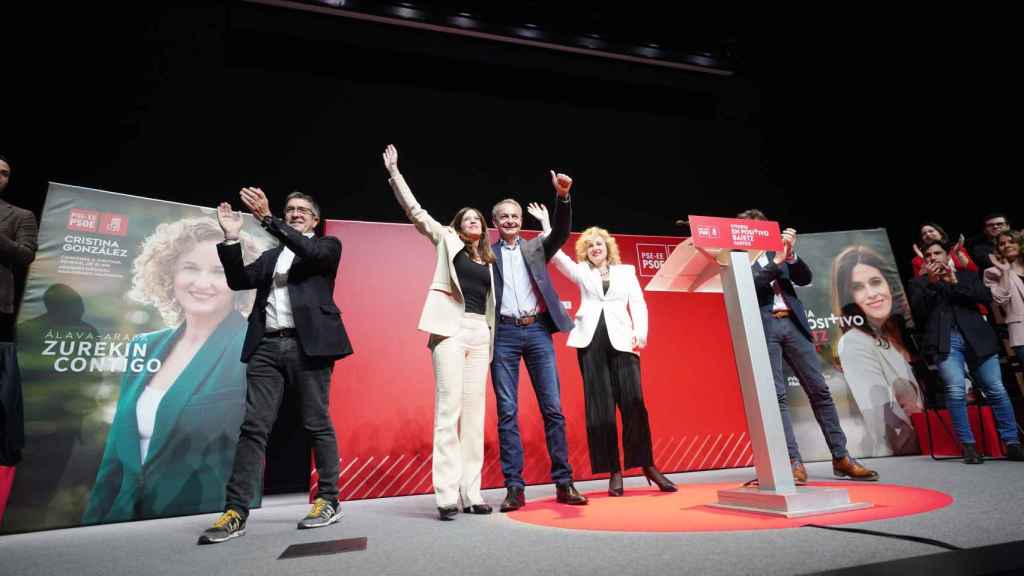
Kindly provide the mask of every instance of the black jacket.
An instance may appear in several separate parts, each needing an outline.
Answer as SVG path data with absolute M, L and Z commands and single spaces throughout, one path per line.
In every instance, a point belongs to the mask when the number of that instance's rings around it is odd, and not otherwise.
M 254 307 L 248 319 L 248 327 L 240 359 L 246 363 L 254 352 L 266 329 L 266 307 L 278 258 L 285 245 L 296 254 L 288 275 L 288 288 L 295 327 L 301 348 L 307 356 L 339 359 L 353 352 L 340 316 L 340 312 L 333 299 L 334 286 L 342 249 L 340 239 L 329 236 L 307 238 L 278 218 L 270 217 L 263 223 L 264 229 L 281 241 L 282 245 L 264 252 L 251 264 L 244 266 L 240 244 L 217 246 L 219 257 L 224 267 L 228 286 L 234 290 L 257 289 Z
M 930 283 L 927 276 L 918 276 L 911 281 L 909 287 L 909 298 L 915 321 L 922 331 L 920 342 L 922 352 L 933 358 L 942 358 L 950 353 L 950 335 L 954 322 L 970 348 L 980 359 L 998 353 L 998 344 L 995 332 L 978 311 L 977 304 L 989 305 L 992 299 L 991 292 L 979 279 L 976 273 L 968 271 L 955 271 L 958 284 L 952 285 L 945 282 Z
M 791 264 L 784 262 L 779 266 L 774 263 L 775 252 L 767 252 L 766 256 L 770 262 L 765 266 L 755 263 L 752 268 L 758 301 L 763 316 L 771 314 L 775 293 L 771 285 L 773 281 L 777 281 L 781 289 L 783 298 L 793 315 L 793 320 L 801 332 L 809 341 L 814 342 L 808 325 L 806 312 L 802 303 L 796 295 L 795 286 L 805 286 L 810 284 L 812 280 L 812 272 L 805 262 L 798 257 L 795 262 Z

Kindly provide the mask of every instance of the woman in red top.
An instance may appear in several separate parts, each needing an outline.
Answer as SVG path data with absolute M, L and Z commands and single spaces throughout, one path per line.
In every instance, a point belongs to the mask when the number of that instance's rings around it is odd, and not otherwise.
M 919 241 L 913 245 L 915 255 L 912 261 L 914 276 L 923 275 L 927 272 L 923 270 L 924 260 L 920 246 L 928 242 L 939 240 L 949 245 L 950 241 L 944 229 L 936 223 L 926 222 L 919 227 Z M 956 270 L 967 270 L 977 272 L 978 268 L 963 245 L 964 239 L 962 234 L 949 252 L 952 265 Z

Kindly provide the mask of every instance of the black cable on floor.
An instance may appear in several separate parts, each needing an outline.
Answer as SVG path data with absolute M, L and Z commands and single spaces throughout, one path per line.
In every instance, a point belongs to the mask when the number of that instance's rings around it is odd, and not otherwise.
M 848 528 L 832 526 L 812 524 L 805 524 L 801 527 L 810 527 L 836 531 L 853 533 L 877 536 L 905 540 L 939 547 L 954 551 L 963 550 L 963 548 L 937 540 L 912 535 L 896 534 L 871 530 L 855 528 Z

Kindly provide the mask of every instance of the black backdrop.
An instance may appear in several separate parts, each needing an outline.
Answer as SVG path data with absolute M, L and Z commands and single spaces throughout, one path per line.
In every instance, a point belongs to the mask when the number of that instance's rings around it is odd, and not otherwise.
M 379 153 L 389 141 L 399 145 L 402 167 L 426 207 L 443 220 L 467 203 L 487 210 L 497 199 L 550 200 L 549 168 L 575 177 L 575 228 L 598 224 L 621 233 L 674 234 L 674 220 L 689 213 L 731 215 L 753 205 L 802 232 L 886 226 L 898 256 L 906 256 L 916 222 L 935 217 L 953 232 L 976 232 L 978 219 L 991 208 L 1016 211 L 1016 198 L 1004 182 L 1016 152 L 982 131 L 1015 121 L 1002 107 L 1020 96 L 996 75 L 1002 61 L 996 50 L 1014 45 L 991 21 L 985 33 L 957 38 L 972 49 L 958 50 L 947 31 L 874 17 L 867 22 L 825 18 L 814 24 L 773 24 L 754 18 L 739 34 L 736 76 L 722 77 L 657 68 L 237 2 L 154 2 L 112 7 L 94 3 L 36 5 L 31 14 L 4 17 L 4 121 L 0 152 L 11 156 L 16 168 L 8 199 L 38 212 L 48 180 L 211 206 L 221 199 L 234 200 L 241 185 L 260 185 L 276 199 L 295 187 L 319 197 L 327 218 L 402 221 L 387 187 Z

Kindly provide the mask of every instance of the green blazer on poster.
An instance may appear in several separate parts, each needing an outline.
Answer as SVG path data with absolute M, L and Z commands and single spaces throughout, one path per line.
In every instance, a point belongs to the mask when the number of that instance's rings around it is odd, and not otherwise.
M 146 345 L 145 355 L 129 359 L 129 366 L 124 375 L 116 412 L 97 477 L 82 522 L 89 524 L 221 511 L 224 505 L 226 484 L 231 472 L 239 431 L 245 412 L 245 365 L 239 361 L 247 323 L 239 313 L 233 311 L 218 326 L 178 377 L 160 402 L 145 464 L 141 459 L 136 405 L 152 374 L 144 370 L 132 372 L 131 360 L 144 362 L 156 358 L 164 360 L 185 326 L 135 336 L 132 343 Z

